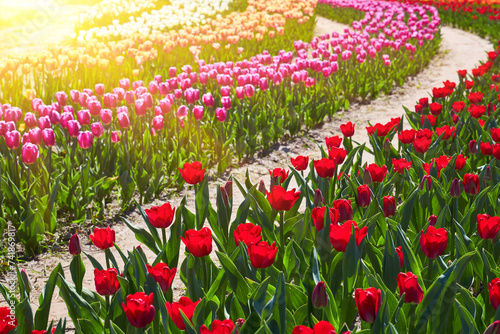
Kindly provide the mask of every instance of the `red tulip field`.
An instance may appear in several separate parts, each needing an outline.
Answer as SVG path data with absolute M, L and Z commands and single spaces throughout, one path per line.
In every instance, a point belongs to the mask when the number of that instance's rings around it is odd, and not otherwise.
M 54 1 L 54 17 L 63 9 L 77 16 L 64 20 L 64 39 L 30 37 L 32 42 L 7 44 L 0 54 L 0 251 L 0 334 L 48 333 L 109 334 L 233 334 L 440 333 L 500 334 L 500 4 L 496 1 L 442 0 L 190 0 L 106 0 L 81 3 L 77 0 Z M 17 19 L 37 11 L 29 2 L 15 9 L 10 20 L 0 16 L 0 32 L 19 31 Z

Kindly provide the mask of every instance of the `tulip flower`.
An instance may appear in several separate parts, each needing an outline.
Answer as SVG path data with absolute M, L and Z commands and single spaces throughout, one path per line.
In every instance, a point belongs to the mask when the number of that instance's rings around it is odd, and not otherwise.
M 330 159 L 326 158 L 323 158 L 319 160 L 314 160 L 313 163 L 315 169 L 319 177 L 326 178 L 335 176 L 334 175 L 336 166 L 334 161 Z
M 174 268 L 170 269 L 165 263 L 159 262 L 153 267 L 148 264 L 146 265 L 148 272 L 155 280 L 159 285 L 163 293 L 167 293 L 165 292 L 170 288 L 173 280 L 178 269 Z
M 202 118 L 203 120 L 204 110 L 203 106 L 200 106 L 198 105 L 193 107 L 193 115 L 196 121 L 200 121 Z
M 114 295 L 120 288 L 120 284 L 117 278 L 118 274 L 117 270 L 115 268 L 111 268 L 106 270 L 100 270 L 96 268 L 94 270 L 94 279 L 97 293 L 104 296 Z
M 303 325 L 299 325 L 294 327 L 292 334 L 337 334 L 335 330 L 334 326 L 327 321 L 319 321 L 314 325 L 313 329 L 310 328 Z M 342 333 L 346 334 L 346 332 Z
M 366 169 L 370 174 L 372 182 L 382 182 L 384 179 L 386 175 L 387 171 L 387 167 L 388 166 L 384 165 L 380 167 L 377 164 L 373 163 L 369 165 L 368 165 Z
M 369 323 L 374 323 L 378 312 L 382 302 L 381 294 L 381 290 L 371 287 L 365 290 L 361 289 L 355 289 L 355 302 L 361 319 Z
M 490 215 L 486 214 L 477 214 L 477 228 L 478 234 L 481 238 L 486 240 L 493 239 L 497 236 L 500 229 L 500 217 L 496 216 L 491 217 Z
M 143 328 L 150 324 L 154 320 L 155 316 L 155 309 L 153 305 L 154 297 L 154 293 L 147 295 L 143 292 L 137 292 L 126 297 L 126 302 L 122 303 L 122 306 L 126 316 L 131 325 L 137 328 Z
M 175 207 L 171 207 L 170 203 L 166 203 L 161 206 L 154 206 L 149 209 L 145 210 L 150 222 L 154 227 L 159 228 L 168 228 L 172 223 L 175 216 Z
M 69 243 L 69 250 L 70 254 L 75 255 L 79 255 L 81 252 L 81 243 L 78 234 L 74 233 L 72 236 Z
M 283 183 L 288 177 L 289 173 L 289 172 L 282 168 L 276 168 L 269 172 L 272 179 L 276 179 L 276 182 L 279 184 Z
M 35 127 L 37 124 L 37 120 L 35 114 L 31 113 L 32 112 L 27 112 L 24 117 L 24 122 L 26 126 L 28 129 L 31 128 Z
M 479 193 L 479 179 L 478 175 L 472 174 L 465 174 L 462 182 L 463 182 L 464 189 L 466 193 L 471 195 L 475 195 Z
M 357 203 L 359 207 L 367 207 L 370 205 L 371 201 L 371 191 L 368 185 L 362 185 L 357 188 Z
M 117 119 L 119 124 L 122 129 L 125 129 L 129 127 L 130 125 L 130 121 L 129 116 L 127 113 L 123 112 L 117 114 Z
M 42 133 L 41 129 L 37 127 L 30 129 L 28 133 L 30 140 L 30 142 L 36 145 L 40 145 L 41 144 L 43 140 Z
M 13 329 L 17 327 L 18 324 L 17 319 L 14 314 L 14 312 L 11 312 L 11 308 L 7 306 L 4 306 L 0 307 L 0 328 L 1 332 L 0 333 L 4 334 L 10 333 Z
M 333 160 L 335 164 L 335 165 L 339 165 L 343 163 L 347 154 L 347 150 L 340 148 L 332 147 L 329 151 L 329 159 Z
M 94 231 L 94 235 L 90 234 L 90 238 L 94 245 L 102 250 L 104 250 L 112 247 L 114 242 L 115 242 L 115 231 L 108 227 L 106 228 L 95 228 Z
M 272 208 L 278 211 L 289 211 L 300 197 L 301 192 L 299 191 L 295 192 L 295 188 L 287 192 L 283 187 L 277 185 L 273 187 L 271 192 L 266 191 L 267 197 L 269 201 Z
M 51 147 L 55 145 L 55 135 L 54 131 L 50 128 L 47 128 L 42 130 L 42 138 L 44 143 L 47 147 Z
M 266 268 L 270 266 L 274 263 L 278 250 L 275 242 L 270 246 L 266 241 L 262 241 L 255 244 L 251 243 L 248 247 L 248 253 L 251 263 L 254 268 Z
M 324 226 L 325 215 L 326 211 L 326 207 L 315 207 L 312 211 L 312 218 L 315 226 L 318 231 L 322 230 Z M 333 224 L 337 224 L 339 221 L 340 217 L 339 210 L 338 210 L 334 208 L 329 208 L 330 215 L 331 221 Z
M 214 105 L 214 99 L 211 93 L 207 93 L 203 95 L 202 99 L 204 104 L 208 107 L 213 107 Z
M 166 301 L 166 307 L 169 315 L 172 320 L 177 327 L 182 330 L 186 329 L 183 318 L 180 312 L 181 310 L 192 323 L 192 318 L 194 314 L 196 307 L 201 300 L 201 299 L 195 302 L 191 301 L 191 299 L 187 297 L 181 297 L 178 302 L 171 303 Z
M 178 168 L 181 175 L 186 183 L 194 185 L 199 183 L 203 181 L 205 172 L 205 169 L 202 169 L 202 166 L 200 162 L 196 161 L 192 163 L 185 163 L 183 167 L 183 169 L 179 168 Z
M 420 239 L 420 245 L 423 252 L 428 258 L 433 259 L 437 258 L 438 256 L 442 255 L 447 245 L 448 237 L 447 231 L 443 228 L 436 229 L 435 227 L 431 225 L 428 228 L 425 234 L 422 229 Z
M 9 149 L 16 149 L 20 146 L 20 142 L 21 138 L 20 139 L 20 134 L 18 131 L 14 130 L 15 131 L 9 131 L 5 133 L 5 140 L 6 144 Z
M 402 249 L 402 247 L 400 246 L 395 248 L 397 255 L 399 256 L 401 268 L 404 266 L 404 255 Z
M 83 131 L 79 133 L 78 138 L 78 142 L 79 146 L 83 149 L 88 149 L 91 147 L 92 147 L 93 140 L 93 136 L 91 132 L 89 131 Z
M 461 191 L 460 182 L 458 178 L 454 178 L 456 179 L 453 179 L 450 187 L 450 193 L 451 197 L 455 198 L 460 197 Z
M 164 125 L 164 119 L 162 115 L 158 115 L 158 116 L 153 117 L 152 124 L 154 130 L 156 131 L 160 131 L 163 129 Z
M 204 325 L 203 324 L 200 328 L 200 334 L 232 334 L 236 325 L 235 324 L 232 320 L 228 319 L 222 321 L 217 319 L 214 319 L 211 325 L 212 330 L 210 330 Z
M 70 119 L 72 120 L 68 120 L 67 125 L 68 132 L 70 136 L 76 138 L 78 135 L 80 131 L 81 127 L 80 123 L 76 120 Z
M 400 142 L 404 144 L 408 144 L 412 143 L 415 138 L 417 131 L 413 129 L 408 129 L 410 130 L 403 130 L 398 134 L 398 138 Z
M 316 189 L 315 192 L 313 201 L 314 207 L 317 207 L 321 204 L 319 203 L 324 204 L 324 198 L 320 189 Z
M 391 196 L 384 196 L 383 199 L 383 207 L 384 217 L 388 217 L 393 216 L 395 215 L 396 207 L 395 201 L 395 197 Z
M 340 125 L 340 128 L 342 133 L 344 137 L 352 137 L 354 134 L 355 126 L 356 125 L 351 122 L 350 121 L 348 122 Z
M 331 137 L 325 137 L 325 140 L 327 148 L 330 149 L 333 147 L 335 147 L 339 148 L 342 142 L 342 138 L 338 136 L 333 136 Z
M 483 334 L 500 334 L 500 320 L 498 320 L 494 322 L 489 326 L 488 326 Z
M 237 226 L 236 230 L 232 231 L 234 236 L 236 245 L 238 246 L 240 241 L 249 247 L 250 244 L 256 244 L 260 242 L 262 238 L 261 232 L 262 230 L 260 226 L 249 223 L 245 223 Z
M 353 210 L 352 208 L 350 198 L 349 200 L 343 199 L 337 199 L 339 200 L 334 200 L 333 205 L 334 208 L 338 210 L 339 214 L 339 222 L 344 222 L 350 220 L 352 220 L 353 216 Z
M 216 117 L 219 122 L 224 122 L 227 118 L 227 111 L 223 108 L 217 108 L 216 111 Z
M 22 150 L 22 158 L 24 163 L 27 164 L 33 164 L 39 156 L 39 149 L 37 145 L 31 143 L 27 143 L 23 145 Z
M 488 287 L 490 302 L 492 306 L 496 311 L 500 305 L 500 279 L 498 278 L 494 278 L 489 284 L 488 282 Z
M 181 237 L 182 242 L 184 243 L 188 251 L 192 254 L 197 257 L 202 257 L 206 256 L 210 254 L 212 250 L 212 232 L 208 227 L 204 227 L 198 231 L 192 229 L 185 231 L 185 237 Z
M 359 230 L 356 221 L 350 220 L 341 225 L 331 223 L 330 228 L 330 233 L 329 235 L 331 244 L 334 249 L 340 252 L 345 252 L 351 236 L 352 232 L 352 228 L 354 225 L 355 235 L 355 240 L 358 247 L 366 236 L 368 231 L 368 227 L 366 226 Z
M 95 122 L 91 124 L 91 131 L 94 137 L 99 138 L 103 135 L 104 131 L 103 126 L 100 122 Z
M 427 183 L 427 188 L 429 192 L 432 188 L 432 179 L 430 175 L 424 175 L 422 178 L 420 185 L 420 191 L 421 189 L 422 191 Z
M 121 131 L 112 131 L 111 134 L 111 139 L 113 143 L 117 143 L 121 141 L 120 140 Z
M 325 286 L 325 282 L 321 281 L 319 282 L 318 282 L 313 290 L 312 295 L 312 303 L 313 307 L 318 308 L 322 308 L 326 307 L 328 302 L 328 298 Z
M 397 282 L 400 294 L 401 295 L 405 292 L 405 296 L 404 303 L 414 303 L 418 304 L 422 301 L 423 297 L 423 288 L 419 285 L 418 281 L 417 276 L 410 272 L 405 273 L 399 273 L 397 277 Z
M 295 169 L 299 171 L 307 169 L 309 162 L 309 157 L 307 156 L 298 156 L 295 158 L 290 158 L 291 162 Z

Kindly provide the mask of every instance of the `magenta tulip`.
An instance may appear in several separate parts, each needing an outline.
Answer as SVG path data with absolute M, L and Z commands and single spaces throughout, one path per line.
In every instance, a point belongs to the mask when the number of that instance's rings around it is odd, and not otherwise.
M 81 131 L 78 136 L 78 142 L 79 146 L 83 149 L 88 149 L 91 147 L 92 147 L 93 140 L 93 136 L 91 132 L 89 131 Z
M 94 137 L 99 138 L 102 136 L 104 131 L 103 126 L 100 122 L 95 122 L 91 124 L 91 130 Z
M 39 156 L 39 149 L 37 145 L 31 143 L 27 143 L 23 145 L 22 150 L 22 158 L 24 163 L 27 164 L 33 164 Z

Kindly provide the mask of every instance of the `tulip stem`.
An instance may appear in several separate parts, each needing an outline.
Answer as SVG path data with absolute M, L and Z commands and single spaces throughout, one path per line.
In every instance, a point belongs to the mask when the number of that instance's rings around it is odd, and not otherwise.
M 266 274 L 265 270 L 266 272 L 265 268 L 261 268 L 261 282 L 263 282 L 266 278 Z
M 166 228 L 162 228 L 162 233 L 163 243 L 162 248 L 165 247 L 166 243 L 167 243 L 166 234 Z
M 285 248 L 285 244 L 284 229 L 284 211 L 280 211 L 280 235 L 281 251 L 284 255 Z
M 109 316 L 110 304 L 110 298 L 109 296 L 105 296 L 106 304 L 106 312 L 105 325 L 105 329 L 109 329 L 110 327 L 110 320 Z
M 206 256 L 205 256 L 201 258 L 201 259 L 203 267 L 204 285 L 205 292 L 206 291 L 208 291 L 210 286 L 209 272 L 208 269 L 207 263 Z
M 432 284 L 433 272 L 432 274 L 433 264 L 433 260 L 432 258 L 428 258 L 428 266 L 427 275 L 427 279 L 429 286 Z
M 27 200 L 27 204 L 28 208 L 30 207 L 30 203 L 31 199 L 30 200 L 31 194 L 31 170 L 30 165 L 27 165 L 27 180 L 28 190 L 26 200 Z

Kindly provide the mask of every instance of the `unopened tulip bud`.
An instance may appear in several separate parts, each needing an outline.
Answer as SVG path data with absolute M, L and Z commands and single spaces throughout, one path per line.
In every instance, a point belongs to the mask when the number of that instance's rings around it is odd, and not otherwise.
M 426 183 L 427 183 L 427 189 L 430 191 L 432 188 L 432 180 L 430 175 L 424 175 L 421 181 L 420 186 L 420 190 L 424 190 L 422 189 L 424 188 Z
M 21 278 L 23 282 L 25 289 L 28 294 L 31 292 L 32 288 L 32 286 L 29 278 L 27 273 L 25 269 L 22 269 L 20 273 L 21 273 Z
M 312 303 L 313 307 L 318 308 L 323 308 L 327 306 L 328 300 L 325 284 L 323 281 L 319 281 L 321 282 L 318 282 L 314 289 L 312 293 Z
M 485 334 L 500 334 L 500 320 L 494 322 L 489 326 L 487 327 L 484 333 Z
M 75 233 L 71 238 L 69 244 L 69 250 L 70 254 L 74 255 L 78 255 L 81 254 L 81 243 L 78 234 Z
M 484 179 L 486 182 L 490 182 L 492 179 L 492 174 L 490 166 L 488 166 L 487 165 L 485 174 Z
M 437 216 L 433 215 L 431 215 L 430 217 L 429 215 L 428 221 L 429 225 L 434 226 L 435 226 L 435 225 L 437 221 Z
M 454 178 L 451 184 L 450 191 L 450 193 L 453 198 L 455 198 L 459 197 L 461 193 L 461 188 L 460 181 L 458 178 Z
M 477 152 L 477 144 L 476 140 L 471 140 L 468 145 L 468 149 L 470 154 L 475 155 Z
M 242 329 L 241 328 L 245 322 L 245 319 L 241 318 L 240 318 L 238 320 L 237 318 L 236 324 L 238 329 Z
M 232 200 L 233 196 L 233 182 L 230 180 L 228 180 L 224 186 L 224 188 L 228 196 L 228 199 Z
M 365 168 L 363 175 L 363 183 L 367 185 L 371 185 L 372 183 L 372 179 L 370 174 L 367 168 Z
M 147 261 L 147 258 L 145 253 L 144 252 L 144 251 L 140 245 L 139 244 L 136 248 L 136 249 L 143 259 L 145 261 Z
M 225 188 L 224 187 L 220 187 L 221 195 L 225 206 L 228 207 L 229 205 L 229 201 L 227 192 Z
M 259 184 L 258 189 L 262 194 L 266 195 L 266 188 L 263 180 L 261 180 Z
M 387 137 L 384 142 L 384 151 L 388 152 L 391 151 L 391 143 L 389 139 Z
M 316 189 L 315 191 L 314 198 L 314 207 L 318 207 L 320 204 L 320 203 L 324 204 L 324 198 L 320 189 Z

